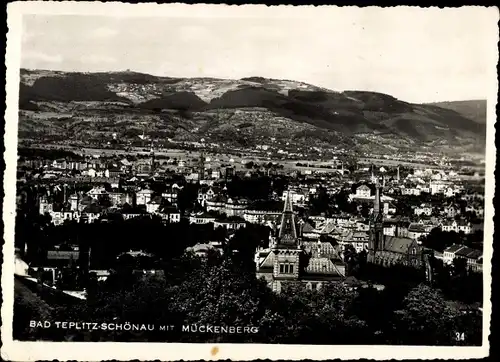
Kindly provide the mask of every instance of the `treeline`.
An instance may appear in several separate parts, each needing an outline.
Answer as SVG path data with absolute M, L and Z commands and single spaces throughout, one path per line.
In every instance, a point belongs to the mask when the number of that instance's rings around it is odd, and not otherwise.
M 246 198 L 250 200 L 265 200 L 269 199 L 274 190 L 280 198 L 288 184 L 288 179 L 283 177 L 275 178 L 264 176 L 262 177 L 245 178 L 233 177 L 231 181 L 227 185 L 227 192 L 230 197 L 239 197 Z
M 326 189 L 323 187 L 319 187 L 316 194 L 310 197 L 310 202 L 309 200 L 310 208 L 309 210 L 312 215 L 325 214 L 326 217 L 343 212 L 351 214 L 358 214 L 358 205 L 354 202 L 349 202 L 349 193 L 343 190 L 334 195 L 328 194 Z M 365 206 L 364 214 L 368 214 L 368 205 Z
M 29 148 L 19 147 L 18 150 L 18 156 L 22 159 L 32 159 L 37 158 L 53 160 L 60 159 L 83 160 L 83 157 L 73 152 L 65 150 L 59 149 L 51 149 L 33 148 Z
M 442 253 L 447 248 L 455 244 L 464 245 L 478 250 L 482 250 L 484 238 L 484 231 L 478 230 L 470 234 L 466 234 L 462 232 L 458 233 L 454 231 L 444 231 L 437 227 L 432 229 L 430 233 L 422 238 L 422 245 L 426 247 Z

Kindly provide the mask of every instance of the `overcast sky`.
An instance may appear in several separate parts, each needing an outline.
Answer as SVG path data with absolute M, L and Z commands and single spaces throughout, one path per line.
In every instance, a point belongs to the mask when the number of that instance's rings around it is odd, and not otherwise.
M 112 71 L 129 69 L 152 74 L 179 77 L 210 77 L 235 78 L 258 76 L 298 80 L 336 90 L 371 90 L 390 94 L 400 99 L 412 102 L 477 99 L 487 98 L 496 60 L 496 14 L 480 8 L 435 10 L 419 9 L 396 13 L 388 9 L 363 8 L 333 8 L 327 11 L 323 8 L 309 8 L 305 11 L 273 12 L 245 13 L 243 8 L 231 7 L 233 12 L 213 12 L 210 16 L 143 16 L 131 18 L 88 15 L 23 15 L 21 66 L 25 68 L 73 71 Z

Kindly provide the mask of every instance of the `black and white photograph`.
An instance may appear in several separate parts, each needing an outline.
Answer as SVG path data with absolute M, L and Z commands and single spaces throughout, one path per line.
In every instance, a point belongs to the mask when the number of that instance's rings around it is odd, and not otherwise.
M 493 247 L 495 140 L 499 8 L 321 7 L 41 2 L 9 3 L 8 17 L 3 220 L 5 226 L 2 273 L 2 358 L 7 360 L 200 359 L 271 359 L 376 358 L 383 359 L 484 357 L 489 353 L 491 262 Z

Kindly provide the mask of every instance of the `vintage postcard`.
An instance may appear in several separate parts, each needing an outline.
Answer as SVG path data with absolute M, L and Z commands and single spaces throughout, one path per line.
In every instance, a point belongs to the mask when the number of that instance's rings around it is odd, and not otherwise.
M 2 359 L 15 361 L 56 360 L 175 360 L 428 359 L 479 358 L 489 355 L 494 180 L 499 10 L 493 7 L 429 8 L 410 7 L 254 6 L 64 2 L 17 2 L 8 5 L 3 221 L 5 226 L 2 273 Z

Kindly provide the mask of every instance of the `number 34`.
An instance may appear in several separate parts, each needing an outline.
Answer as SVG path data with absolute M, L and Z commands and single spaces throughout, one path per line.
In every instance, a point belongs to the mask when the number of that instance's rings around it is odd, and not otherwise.
M 465 333 L 461 333 L 457 332 L 456 331 L 455 336 L 456 341 L 464 341 L 465 339 Z

